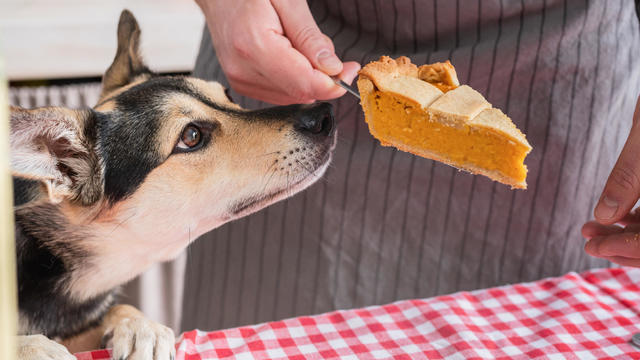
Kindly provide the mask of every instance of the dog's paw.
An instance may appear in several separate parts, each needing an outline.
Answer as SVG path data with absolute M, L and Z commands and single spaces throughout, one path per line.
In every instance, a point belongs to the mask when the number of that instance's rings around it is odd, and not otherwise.
M 175 356 L 175 337 L 173 331 L 167 327 L 154 322 L 145 318 L 127 318 L 122 320 L 105 334 L 106 346 L 112 348 L 112 355 L 114 360 L 172 360 Z
M 76 358 L 68 352 L 67 348 L 43 335 L 26 335 L 24 336 L 18 336 L 18 342 L 17 344 L 18 350 L 17 360 L 76 360 Z

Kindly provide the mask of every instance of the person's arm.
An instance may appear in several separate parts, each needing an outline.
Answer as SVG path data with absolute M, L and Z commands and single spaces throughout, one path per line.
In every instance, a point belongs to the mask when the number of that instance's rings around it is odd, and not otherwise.
M 222 68 L 233 89 L 241 94 L 274 104 L 308 103 L 318 100 L 327 100 L 342 96 L 346 91 L 335 85 L 329 76 L 337 75 L 347 83 L 352 82 L 361 66 L 354 62 L 342 62 L 335 54 L 332 41 L 320 31 L 311 14 L 306 1 L 298 0 L 196 0 L 204 13 L 216 52 Z
M 594 210 L 595 221 L 591 221 L 585 224 L 582 229 L 583 236 L 588 239 L 584 250 L 591 255 L 609 260 L 620 265 L 640 267 L 640 212 L 632 212 L 633 207 L 640 197 L 640 98 L 636 105 L 631 131 L 615 165 L 608 179 L 599 201 Z

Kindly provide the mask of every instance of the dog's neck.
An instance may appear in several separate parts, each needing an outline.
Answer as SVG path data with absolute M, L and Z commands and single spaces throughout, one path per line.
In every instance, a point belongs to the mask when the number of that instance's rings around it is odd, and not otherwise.
M 153 193 L 149 194 L 139 190 L 140 199 L 135 197 L 113 204 L 99 203 L 92 207 L 83 207 L 64 202 L 55 205 L 48 202 L 38 183 L 15 181 L 16 222 L 28 236 L 29 240 L 49 249 L 63 260 L 69 275 L 62 289 L 79 301 L 83 301 L 125 283 L 140 274 L 154 264 L 175 258 L 195 238 L 229 220 L 218 216 L 204 216 L 198 209 L 203 209 L 211 202 L 207 199 L 197 199 L 187 202 L 187 208 L 175 208 L 169 203 L 162 203 L 166 197 Z
M 173 259 L 186 247 L 196 234 L 189 234 L 189 228 L 180 231 L 176 228 L 158 228 L 154 237 L 152 233 L 140 234 L 140 227 L 132 226 L 140 221 L 135 215 L 124 214 L 121 218 L 98 221 L 78 220 L 77 214 L 63 204 L 56 205 L 41 201 L 33 201 L 27 204 L 17 207 L 15 211 L 15 221 L 22 238 L 17 240 L 18 247 L 23 242 L 28 242 L 30 246 L 46 248 L 63 266 L 65 271 L 58 280 L 58 287 L 76 301 L 85 301 L 108 291 L 129 281 L 156 263 Z
M 71 233 L 66 230 L 66 220 L 53 204 L 39 204 L 35 206 L 19 206 L 15 212 L 15 235 L 17 255 L 18 279 L 18 296 L 20 312 L 19 330 L 20 334 L 43 333 L 51 336 L 65 338 L 95 325 L 114 300 L 113 290 L 106 289 L 89 297 L 82 301 L 68 291 L 76 273 L 87 263 L 88 255 L 80 245 L 83 235 L 79 232 Z M 52 316 L 57 316 L 57 320 L 53 320 Z M 79 318 L 77 314 L 84 314 Z

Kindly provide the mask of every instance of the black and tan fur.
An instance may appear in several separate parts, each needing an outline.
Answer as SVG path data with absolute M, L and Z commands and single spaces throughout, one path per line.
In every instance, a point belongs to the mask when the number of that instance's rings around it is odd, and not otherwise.
M 103 78 L 103 90 L 98 104 L 94 109 L 74 110 L 61 108 L 11 109 L 11 157 L 15 191 L 14 202 L 19 291 L 20 359 L 67 359 L 71 355 L 53 340 L 66 345 L 71 351 L 86 350 L 102 344 L 113 347 L 116 358 L 141 359 L 169 359 L 173 353 L 173 335 L 169 329 L 145 319 L 136 309 L 114 304 L 114 290 L 157 262 L 173 259 L 196 237 L 224 223 L 251 213 L 304 189 L 320 177 L 328 165 L 335 140 L 334 122 L 329 104 L 284 106 L 254 111 L 244 110 L 229 100 L 222 85 L 193 78 L 158 76 L 149 70 L 138 54 L 140 30 L 132 14 L 124 10 L 119 21 L 117 55 Z M 187 130 L 200 134 L 200 141 L 190 149 L 182 139 Z

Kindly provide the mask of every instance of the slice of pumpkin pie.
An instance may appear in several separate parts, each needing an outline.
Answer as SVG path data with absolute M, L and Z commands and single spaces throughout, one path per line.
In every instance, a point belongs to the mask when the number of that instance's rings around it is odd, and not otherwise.
M 385 146 L 391 146 L 427 158 L 439 161 L 475 174 L 480 174 L 515 188 L 526 188 L 527 167 L 523 163 L 526 156 L 532 149 L 525 137 L 505 114 L 495 108 L 479 93 L 467 85 L 459 85 L 455 70 L 449 61 L 416 67 L 406 56 L 395 60 L 383 55 L 379 61 L 372 62 L 361 69 L 357 83 L 361 97 L 361 102 L 371 134 Z

